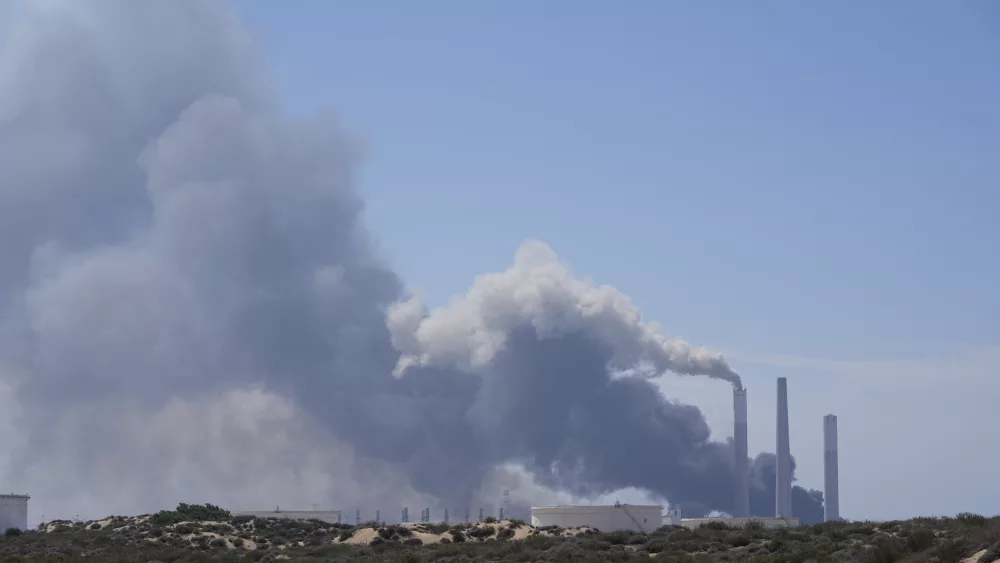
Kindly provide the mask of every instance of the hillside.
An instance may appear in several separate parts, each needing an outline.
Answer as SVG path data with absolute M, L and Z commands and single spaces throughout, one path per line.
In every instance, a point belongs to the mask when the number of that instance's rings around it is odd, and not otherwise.
M 98 521 L 75 523 L 57 520 L 30 532 L 8 531 L 0 540 L 0 560 L 7 562 L 52 561 L 101 563 L 111 561 L 166 562 L 236 561 L 345 562 L 370 561 L 414 562 L 531 561 L 574 562 L 621 561 L 729 562 L 744 561 L 764 563 L 831 561 L 878 563 L 937 561 L 943 563 L 974 562 L 991 563 L 1000 560 L 1000 519 L 967 514 L 954 518 L 923 518 L 898 522 L 833 523 L 787 530 L 732 529 L 722 526 L 692 530 L 667 526 L 649 534 L 613 532 L 605 533 L 592 529 L 533 528 L 519 521 L 490 521 L 472 524 L 340 525 L 319 522 L 233 516 L 214 506 L 181 505 L 177 510 L 136 517 L 111 517 Z

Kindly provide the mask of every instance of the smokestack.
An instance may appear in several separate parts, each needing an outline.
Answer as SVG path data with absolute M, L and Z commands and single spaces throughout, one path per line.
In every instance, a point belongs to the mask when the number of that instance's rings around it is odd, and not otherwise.
M 825 513 L 824 518 L 827 522 L 840 520 L 839 507 L 839 479 L 837 415 L 829 414 L 824 417 L 824 483 Z
M 740 517 L 750 517 L 749 484 L 748 446 L 747 421 L 747 406 L 746 389 L 733 389 L 734 411 L 734 491 L 735 495 L 733 516 Z
M 792 517 L 791 502 L 791 463 L 789 439 L 789 429 L 787 391 L 787 379 L 781 376 L 777 381 L 777 433 L 776 456 L 776 517 Z

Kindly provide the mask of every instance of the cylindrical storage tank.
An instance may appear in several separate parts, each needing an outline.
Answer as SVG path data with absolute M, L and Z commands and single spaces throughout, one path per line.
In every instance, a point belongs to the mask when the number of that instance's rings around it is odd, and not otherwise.
M 27 530 L 28 514 L 28 505 L 29 495 L 4 494 L 0 496 L 0 532 L 4 531 L 11 528 L 16 528 L 22 530 Z
M 533 527 L 556 526 L 564 528 L 592 527 L 605 532 L 621 530 L 630 530 L 638 532 L 652 532 L 663 525 L 663 507 L 658 505 L 606 505 L 602 506 L 555 506 L 531 508 L 531 523 Z

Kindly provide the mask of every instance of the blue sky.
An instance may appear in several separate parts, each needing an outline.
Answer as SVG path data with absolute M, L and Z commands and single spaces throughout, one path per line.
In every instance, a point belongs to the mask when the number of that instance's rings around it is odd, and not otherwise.
M 287 111 L 300 114 L 332 109 L 367 148 L 358 184 L 368 201 L 367 221 L 388 258 L 411 286 L 423 288 L 434 305 L 464 291 L 476 274 L 504 269 L 522 240 L 536 237 L 549 243 L 578 273 L 616 286 L 674 334 L 723 351 L 743 373 L 750 389 L 751 451 L 773 450 L 774 376 L 789 376 L 793 445 L 803 486 L 822 487 L 821 418 L 828 411 L 841 415 L 841 509 L 847 517 L 890 518 L 971 511 L 1000 514 L 997 440 L 1000 351 L 1000 222 L 1000 7 L 990 2 L 929 2 L 750 3 L 633 1 L 466 2 L 457 0 L 410 3 L 238 0 L 278 81 Z M 701 405 L 720 438 L 731 432 L 730 394 L 718 383 L 668 378 L 664 392 Z

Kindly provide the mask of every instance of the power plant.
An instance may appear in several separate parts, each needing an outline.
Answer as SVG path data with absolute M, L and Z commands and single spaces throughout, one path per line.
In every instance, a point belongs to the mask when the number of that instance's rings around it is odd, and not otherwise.
M 787 379 L 781 376 L 777 381 L 775 493 L 775 516 L 755 516 L 750 511 L 750 487 L 747 390 L 742 385 L 733 389 L 734 429 L 734 502 L 732 515 L 723 517 L 683 518 L 679 508 L 671 506 L 664 518 L 662 505 L 631 505 L 618 503 L 602 506 L 540 506 L 530 508 L 532 526 L 593 527 L 603 531 L 626 530 L 650 532 L 666 523 L 694 529 L 708 523 L 721 521 L 738 527 L 753 520 L 767 528 L 798 526 L 801 520 L 793 514 L 792 503 L 791 463 Z M 837 415 L 827 414 L 823 419 L 825 521 L 840 521 Z M 0 531 L 10 528 L 27 529 L 28 495 L 0 494 Z M 343 514 L 340 510 L 286 511 L 276 508 L 272 511 L 246 511 L 233 514 L 260 517 L 296 519 L 317 519 L 332 523 L 342 523 Z M 431 508 L 420 510 L 420 522 L 427 523 L 433 521 Z M 400 523 L 410 522 L 408 507 L 402 507 Z M 355 511 L 355 524 L 362 523 L 361 509 Z M 449 522 L 449 510 L 443 508 L 443 522 Z M 479 508 L 479 522 L 485 519 L 484 508 Z M 464 522 L 470 522 L 470 510 L 466 507 Z M 375 520 L 381 522 L 381 510 L 375 510 Z M 499 518 L 504 519 L 504 507 L 499 507 Z

